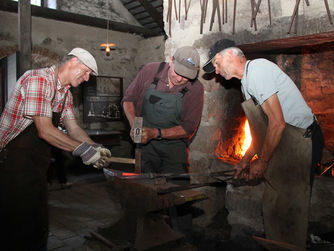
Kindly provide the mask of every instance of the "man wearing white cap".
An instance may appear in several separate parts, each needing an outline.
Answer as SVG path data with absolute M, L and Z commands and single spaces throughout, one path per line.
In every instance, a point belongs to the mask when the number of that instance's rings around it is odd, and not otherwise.
M 179 173 L 183 173 L 188 171 L 188 156 L 187 147 L 199 124 L 202 112 L 204 90 L 202 85 L 197 78 L 200 62 L 200 58 L 197 50 L 189 46 L 178 48 L 173 57 L 170 57 L 169 63 L 164 63 L 156 62 L 145 65 L 128 88 L 122 101 L 123 107 L 131 127 L 133 126 L 135 116 L 143 116 L 142 144 L 142 172 L 166 173 L 168 172 Z M 133 136 L 133 132 L 129 134 Z
M 75 48 L 63 58 L 59 64 L 46 68 L 27 71 L 20 77 L 2 114 L 0 120 L 0 212 L 2 232 L 1 243 L 5 250 L 46 250 L 48 231 L 47 198 L 47 188 L 46 173 L 49 166 L 51 145 L 66 151 L 71 151 L 74 156 L 80 156 L 84 164 L 99 167 L 104 166 L 103 156 L 110 155 L 110 151 L 91 140 L 85 131 L 78 125 L 73 108 L 73 98 L 69 88 L 78 86 L 84 81 L 88 81 L 90 74 L 98 75 L 96 60 L 89 52 L 81 48 Z M 57 129 L 59 124 L 67 129 L 68 135 Z

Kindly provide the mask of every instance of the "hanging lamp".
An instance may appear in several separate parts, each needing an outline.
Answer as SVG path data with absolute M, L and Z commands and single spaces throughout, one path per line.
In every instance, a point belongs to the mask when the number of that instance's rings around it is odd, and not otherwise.
M 102 43 L 101 42 L 100 47 L 102 47 L 102 50 L 104 50 L 106 54 L 106 56 L 110 56 L 111 49 L 112 50 L 116 49 L 112 47 L 116 46 L 115 45 L 114 43 L 109 43 L 109 26 L 108 11 L 109 11 L 108 4 L 108 0 L 106 1 L 107 17 L 107 39 L 106 43 Z

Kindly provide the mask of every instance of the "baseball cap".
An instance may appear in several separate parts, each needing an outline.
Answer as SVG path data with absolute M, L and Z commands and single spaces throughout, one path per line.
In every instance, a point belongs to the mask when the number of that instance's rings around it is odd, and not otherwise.
M 227 39 L 221 39 L 223 40 L 218 40 L 210 49 L 208 56 L 209 56 L 209 60 L 204 64 L 203 69 L 205 72 L 210 73 L 216 70 L 212 63 L 212 59 L 216 56 L 216 54 L 225 49 L 230 47 L 234 47 L 235 46 L 235 42 L 231 40 Z
M 98 71 L 96 62 L 94 58 L 87 50 L 80 48 L 73 48 L 68 54 L 68 55 L 72 55 L 77 57 L 80 61 L 92 70 L 92 74 L 96 76 L 98 75 Z
M 200 62 L 200 57 L 196 49 L 190 46 L 184 46 L 186 47 L 181 47 L 177 49 L 173 57 L 174 71 L 178 74 L 189 79 L 195 79 L 198 73 Z

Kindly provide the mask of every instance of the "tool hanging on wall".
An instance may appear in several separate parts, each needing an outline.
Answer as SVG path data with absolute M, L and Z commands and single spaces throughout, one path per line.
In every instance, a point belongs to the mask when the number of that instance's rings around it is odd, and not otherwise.
M 326 9 L 328 16 L 330 24 L 334 24 L 333 23 L 331 15 L 328 4 L 328 1 L 326 0 L 324 0 Z
M 210 23 L 210 27 L 209 29 L 211 32 L 213 24 L 214 23 L 215 13 L 217 12 L 218 19 L 219 31 L 223 30 L 221 28 L 221 20 L 219 4 L 219 0 L 213 0 L 213 5 L 211 17 Z
M 293 22 L 295 21 L 295 26 L 294 33 L 297 34 L 298 22 L 298 13 L 300 2 L 300 0 L 296 0 L 296 2 L 293 13 L 291 19 L 288 32 L 286 33 L 290 34 Z M 308 0 L 305 0 L 306 6 L 309 6 L 310 5 Z M 328 0 L 324 0 L 326 1 Z
M 181 16 L 181 0 L 179 0 L 179 13 L 178 11 L 179 15 L 178 13 L 179 19 L 178 20 L 180 24 Z
M 298 9 L 300 2 L 300 0 L 296 0 L 296 2 L 293 13 L 291 19 L 290 23 L 289 28 L 288 34 L 290 34 L 293 22 L 295 21 L 296 17 L 298 14 Z
M 177 9 L 176 0 L 174 0 L 174 7 L 176 20 L 178 20 L 178 16 Z
M 268 0 L 268 6 L 269 20 L 269 24 L 272 25 L 271 12 L 271 7 L 270 0 Z
M 257 1 L 259 2 L 257 4 L 255 0 L 251 0 L 252 6 L 253 12 L 252 10 L 251 26 L 252 27 L 254 23 L 254 28 L 256 32 L 257 30 L 256 18 L 258 11 L 259 13 L 259 9 L 261 4 L 261 0 Z
M 187 20 L 187 17 L 191 2 L 191 0 L 189 0 L 189 2 L 187 5 L 187 0 L 184 0 L 185 12 L 185 20 Z
M 236 14 L 237 0 L 234 0 L 234 4 L 233 17 L 233 25 L 232 34 L 235 34 L 235 28 Z
M 168 4 L 167 19 L 166 21 L 169 25 L 169 36 L 172 37 L 171 32 L 171 25 L 172 9 L 172 2 L 173 4 L 172 0 L 168 0 Z
M 203 26 L 205 22 L 206 16 L 207 6 L 208 0 L 200 0 L 201 11 L 201 15 L 200 30 L 200 34 L 203 34 Z

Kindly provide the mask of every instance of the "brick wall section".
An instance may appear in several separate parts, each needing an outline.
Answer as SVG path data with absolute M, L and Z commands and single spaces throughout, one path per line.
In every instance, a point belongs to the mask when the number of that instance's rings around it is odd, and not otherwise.
M 304 48 L 301 67 L 301 91 L 305 99 L 317 117 L 322 127 L 324 133 L 326 148 L 332 151 L 334 150 L 334 73 L 334 45 L 327 45 L 327 46 Z

